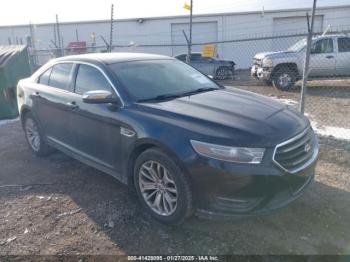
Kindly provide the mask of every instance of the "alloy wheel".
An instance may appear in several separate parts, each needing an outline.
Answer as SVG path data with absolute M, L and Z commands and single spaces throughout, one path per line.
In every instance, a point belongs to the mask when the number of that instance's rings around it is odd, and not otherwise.
M 26 132 L 27 139 L 31 147 L 34 151 L 39 151 L 40 147 L 40 136 L 37 124 L 36 125 L 35 121 L 30 118 L 28 118 L 25 124 L 25 134 Z
M 286 73 L 281 74 L 278 78 L 278 82 L 281 87 L 286 88 L 290 85 L 292 81 L 292 77 L 288 74 Z
M 168 216 L 172 215 L 175 211 L 177 207 L 178 197 L 178 193 L 176 185 L 174 180 L 172 176 L 168 170 L 164 166 L 158 162 L 154 161 L 146 161 L 141 167 L 139 171 L 139 187 L 144 200 L 147 204 L 156 214 L 164 216 Z
M 224 80 L 230 76 L 230 71 L 226 68 L 219 68 L 217 72 L 217 78 L 220 80 Z

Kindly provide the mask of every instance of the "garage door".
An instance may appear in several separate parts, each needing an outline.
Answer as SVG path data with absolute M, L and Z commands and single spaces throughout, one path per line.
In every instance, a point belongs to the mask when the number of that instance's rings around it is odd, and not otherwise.
M 217 22 L 202 22 L 198 23 L 193 23 L 192 42 L 197 43 L 217 41 L 218 37 L 218 29 Z M 171 26 L 171 32 L 172 44 L 182 44 L 186 45 L 186 41 L 184 36 L 181 30 L 185 30 L 186 33 L 189 37 L 189 23 L 172 23 Z M 172 55 L 175 55 L 188 52 L 186 46 L 182 46 L 178 47 L 176 46 L 172 48 Z M 200 52 L 200 46 L 193 46 L 193 52 Z
M 292 17 L 274 18 L 273 23 L 273 36 L 283 35 L 287 35 L 298 34 L 307 32 L 307 22 L 305 16 L 298 17 Z M 275 39 L 272 40 L 272 46 L 274 51 L 282 50 L 286 50 L 290 46 L 295 43 L 298 39 L 294 37 L 289 38 Z M 314 28 L 314 32 L 323 32 L 323 16 L 319 16 L 315 16 Z M 304 37 L 300 37 L 300 39 L 302 38 Z

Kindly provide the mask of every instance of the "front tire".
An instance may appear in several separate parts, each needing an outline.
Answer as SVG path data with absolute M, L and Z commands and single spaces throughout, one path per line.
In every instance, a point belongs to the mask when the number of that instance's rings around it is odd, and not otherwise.
M 280 68 L 273 74 L 272 81 L 273 85 L 278 89 L 283 91 L 287 91 L 293 89 L 295 86 L 296 79 L 296 75 L 295 71 L 289 68 Z
M 162 223 L 173 225 L 182 223 L 185 219 L 191 215 L 192 211 L 192 193 L 190 187 L 190 182 L 187 176 L 181 170 L 172 158 L 159 149 L 151 148 L 144 152 L 137 158 L 134 169 L 134 183 L 139 198 L 144 208 L 156 219 Z
M 269 86 L 269 87 L 273 85 L 272 81 L 270 80 L 263 80 L 263 85 L 265 86 Z
M 26 140 L 29 146 L 29 147 L 34 154 L 41 157 L 49 155 L 54 150 L 49 146 L 48 146 L 46 142 L 42 131 L 38 123 L 38 122 L 31 112 L 29 112 L 25 114 L 23 121 L 23 129 L 25 133 Z

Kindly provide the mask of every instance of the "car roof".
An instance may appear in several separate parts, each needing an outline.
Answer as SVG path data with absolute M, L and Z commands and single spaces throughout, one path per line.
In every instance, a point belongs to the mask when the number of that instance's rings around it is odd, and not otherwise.
M 349 35 L 343 34 L 324 34 L 326 35 L 321 35 L 313 37 L 314 41 L 315 39 L 330 38 L 345 37 L 349 37 Z
M 192 52 L 191 55 L 201 55 L 201 53 L 199 52 Z M 175 57 L 182 56 L 183 55 L 187 55 L 187 53 L 180 53 L 182 54 L 175 55 Z
M 105 64 L 110 64 L 122 62 L 135 61 L 146 60 L 169 59 L 174 59 L 172 58 L 167 56 L 151 54 L 141 53 L 130 53 L 118 52 L 114 52 L 112 53 L 95 53 L 75 55 L 66 56 L 59 58 L 55 59 L 54 62 L 74 61 L 81 62 L 99 62 Z

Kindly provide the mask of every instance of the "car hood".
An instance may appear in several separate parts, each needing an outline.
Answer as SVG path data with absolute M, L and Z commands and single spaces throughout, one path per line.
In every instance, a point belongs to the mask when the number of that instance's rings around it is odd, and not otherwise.
M 293 57 L 297 57 L 297 53 L 296 52 L 288 51 L 280 51 L 276 52 L 267 52 L 259 53 L 254 56 L 254 58 L 260 60 L 267 57 L 272 59 L 281 58 Z
M 309 124 L 308 120 L 300 114 L 273 100 L 253 93 L 234 89 L 231 91 L 225 89 L 199 94 L 158 103 L 145 103 L 139 104 L 141 110 L 146 114 L 156 116 L 157 120 L 166 122 L 171 125 L 187 130 L 190 135 L 190 139 L 200 139 L 209 142 L 219 142 L 227 145 L 246 146 L 273 146 L 295 135 L 305 129 Z

